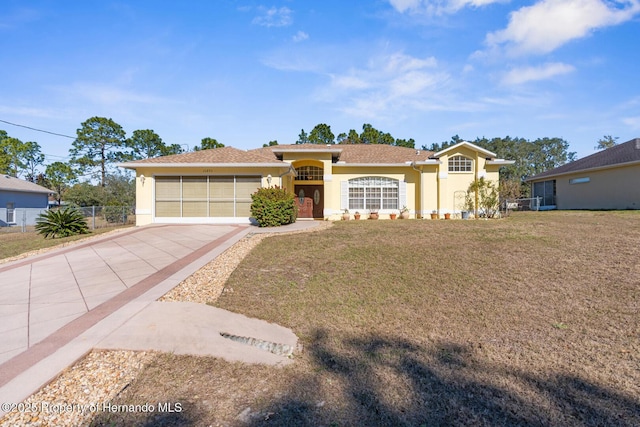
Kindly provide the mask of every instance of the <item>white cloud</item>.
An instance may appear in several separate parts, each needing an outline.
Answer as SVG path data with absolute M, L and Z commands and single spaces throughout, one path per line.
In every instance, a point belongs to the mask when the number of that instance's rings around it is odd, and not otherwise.
M 457 12 L 466 7 L 480 7 L 496 3 L 504 3 L 511 0 L 388 0 L 392 7 L 401 13 L 407 12 L 412 13 L 432 15 L 438 15 Z
M 640 0 L 542 0 L 531 6 L 525 7 L 511 13 L 509 24 L 505 29 L 487 34 L 486 43 L 492 48 L 505 47 L 510 54 L 544 54 L 552 51 L 572 40 L 582 38 L 592 33 L 596 29 L 619 24 L 630 19 L 640 11 Z
M 276 8 L 276 7 L 267 8 L 261 7 L 260 9 L 261 15 L 255 17 L 252 22 L 254 24 L 269 27 L 282 27 L 291 25 L 293 23 L 292 12 L 289 8 L 285 7 Z
M 310 36 L 306 33 L 302 31 L 298 31 L 293 37 L 293 41 L 296 42 L 300 42 L 308 39 L 309 37 Z
M 433 100 L 442 93 L 450 78 L 448 74 L 438 69 L 438 65 L 436 59 L 432 57 L 422 58 L 413 57 L 400 52 L 387 55 L 381 55 L 370 59 L 365 67 L 357 68 L 352 68 L 342 73 L 332 73 L 330 85 L 320 92 L 319 100 L 333 102 L 339 99 L 345 100 L 340 107 L 342 111 L 351 116 L 367 118 L 377 118 L 393 116 L 408 108 L 421 110 L 442 109 L 442 104 Z
M 545 80 L 555 76 L 567 74 L 572 72 L 576 69 L 571 65 L 560 63 L 548 63 L 541 66 L 533 67 L 524 67 L 514 68 L 507 73 L 502 80 L 503 84 L 510 85 L 517 85 L 532 81 Z
M 637 116 L 633 117 L 626 117 L 622 119 L 622 122 L 633 130 L 639 130 L 640 128 L 640 116 Z
M 65 97 L 78 100 L 82 99 L 102 106 L 120 106 L 131 103 L 140 104 L 155 104 L 166 101 L 160 97 L 142 94 L 106 84 L 100 84 L 79 82 L 67 86 L 52 88 Z
M 421 5 L 422 1 L 420 0 L 389 0 L 389 2 L 398 12 L 403 13 L 408 10 L 415 10 Z

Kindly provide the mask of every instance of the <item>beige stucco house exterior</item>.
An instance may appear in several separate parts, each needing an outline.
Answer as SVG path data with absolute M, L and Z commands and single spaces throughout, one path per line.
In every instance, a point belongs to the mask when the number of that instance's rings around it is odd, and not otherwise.
M 352 216 L 357 211 L 364 215 L 377 210 L 382 220 L 406 206 L 413 218 L 429 217 L 431 212 L 459 214 L 463 208 L 466 191 L 470 183 L 481 177 L 497 183 L 499 178 L 499 168 L 514 162 L 496 158 L 495 154 L 468 142 L 462 142 L 437 153 L 403 147 L 364 144 L 344 145 L 279 145 L 244 151 L 231 147 L 226 147 L 122 163 L 121 167 L 136 170 L 136 216 L 138 225 L 154 223 L 250 223 L 251 194 L 261 187 L 278 186 L 286 189 L 297 195 L 299 218 L 338 220 L 346 208 Z
M 532 177 L 527 180 L 532 185 L 532 197 L 540 197 L 541 209 L 640 209 L 640 137 L 626 142 Z

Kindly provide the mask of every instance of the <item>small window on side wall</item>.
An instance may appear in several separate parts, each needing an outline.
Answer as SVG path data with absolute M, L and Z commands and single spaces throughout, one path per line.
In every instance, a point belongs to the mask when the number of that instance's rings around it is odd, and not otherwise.
M 582 177 L 580 178 L 574 178 L 569 180 L 569 183 L 572 184 L 579 184 L 591 182 L 589 177 Z
M 467 157 L 460 155 L 449 158 L 448 163 L 448 172 L 472 172 L 473 165 L 473 161 Z

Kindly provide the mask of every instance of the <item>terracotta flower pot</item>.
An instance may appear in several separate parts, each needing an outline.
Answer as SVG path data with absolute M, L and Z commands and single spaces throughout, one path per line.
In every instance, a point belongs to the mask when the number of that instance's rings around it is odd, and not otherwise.
M 445 213 L 444 215 L 446 220 L 451 219 L 451 214 L 449 213 Z
M 355 215 L 354 213 L 354 218 L 355 220 L 359 220 L 361 216 L 361 214 L 357 213 Z
M 437 220 L 438 218 L 438 214 L 436 213 L 431 213 L 431 219 L 433 220 Z
M 376 220 L 379 218 L 379 214 L 376 212 L 371 212 L 369 216 L 369 219 Z
M 390 215 L 390 219 L 393 220 L 395 220 L 397 216 L 397 214 L 395 213 L 391 213 Z

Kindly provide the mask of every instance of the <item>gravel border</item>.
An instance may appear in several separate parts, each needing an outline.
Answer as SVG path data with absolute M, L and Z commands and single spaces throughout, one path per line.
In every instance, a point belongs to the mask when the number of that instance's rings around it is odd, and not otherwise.
M 136 379 L 146 366 L 153 361 L 158 353 L 152 352 L 118 351 L 92 350 L 83 358 L 67 369 L 37 392 L 19 404 L 23 411 L 15 410 L 0 418 L 0 426 L 28 425 L 33 426 L 73 426 L 89 424 L 98 412 Z M 329 228 L 333 222 L 325 221 L 312 229 L 289 232 L 263 233 L 250 233 L 220 255 L 187 278 L 158 300 L 206 303 L 215 302 L 222 293 L 227 280 L 245 256 L 265 238 L 276 235 L 314 232 Z M 39 254 L 60 246 L 36 251 Z M 84 239 L 64 245 L 85 243 Z

